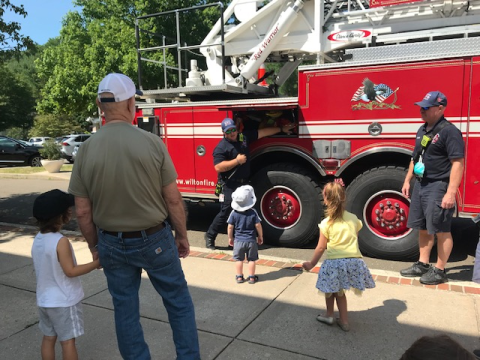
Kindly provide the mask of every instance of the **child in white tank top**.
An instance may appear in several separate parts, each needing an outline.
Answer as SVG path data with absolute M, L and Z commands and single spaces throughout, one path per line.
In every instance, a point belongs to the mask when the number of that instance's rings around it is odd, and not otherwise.
M 88 273 L 101 266 L 98 259 L 84 265 L 77 265 L 75 255 L 69 240 L 59 232 L 62 226 L 70 220 L 72 213 L 71 207 L 74 206 L 74 196 L 56 189 L 42 194 L 35 200 L 33 207 L 33 215 L 38 220 L 39 231 L 34 240 L 32 247 L 32 255 L 37 281 L 36 293 L 40 319 L 39 327 L 44 335 L 41 347 L 42 358 L 55 359 L 55 344 L 58 338 L 61 345 L 64 359 L 78 359 L 75 343 L 75 338 L 83 334 L 83 316 L 81 304 L 84 294 L 80 280 L 78 276 Z

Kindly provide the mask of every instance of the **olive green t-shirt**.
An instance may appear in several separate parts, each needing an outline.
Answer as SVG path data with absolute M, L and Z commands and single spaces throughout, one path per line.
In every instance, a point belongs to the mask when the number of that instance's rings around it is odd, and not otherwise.
M 109 123 L 103 127 L 82 144 L 74 164 L 68 191 L 75 196 L 89 198 L 92 203 L 93 221 L 99 228 L 109 231 L 137 231 L 147 229 L 164 221 L 168 214 L 165 202 L 162 195 L 162 187 L 171 183 L 176 180 L 177 174 L 165 145 L 159 137 L 126 123 Z

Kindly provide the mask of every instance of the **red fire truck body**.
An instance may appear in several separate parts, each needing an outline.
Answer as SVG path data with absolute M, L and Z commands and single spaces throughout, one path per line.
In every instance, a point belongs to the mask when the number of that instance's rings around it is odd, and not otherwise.
M 369 55 L 371 60 L 355 61 L 362 54 L 353 52 L 353 61 L 301 66 L 298 72 L 298 97 L 292 98 L 255 96 L 221 100 L 163 103 L 153 102 L 139 103 L 135 121 L 139 127 L 158 134 L 167 146 L 178 173 L 177 184 L 185 199 L 193 201 L 218 201 L 213 191 L 218 178 L 213 165 L 212 151 L 222 138 L 220 123 L 226 117 L 241 119 L 241 125 L 246 129 L 256 129 L 266 126 L 294 122 L 297 126 L 293 134 L 281 134 L 258 140 L 251 145 L 252 183 L 258 199 L 256 206 L 262 218 L 266 242 L 288 246 L 304 245 L 318 235 L 318 224 L 323 216 L 321 189 L 323 184 L 340 176 L 347 186 L 347 209 L 357 215 L 364 225 L 359 235 L 360 248 L 364 253 L 385 258 L 403 258 L 413 256 L 418 252 L 418 233 L 406 227 L 410 200 L 402 195 L 401 190 L 411 158 L 417 131 L 422 124 L 419 108 L 413 104 L 422 99 L 428 91 L 441 90 L 448 98 L 445 117 L 462 131 L 465 142 L 465 165 L 463 178 L 457 194 L 457 216 L 468 216 L 480 212 L 480 167 L 476 165 L 480 155 L 480 47 L 457 55 L 444 55 L 375 58 L 374 49 L 358 49 Z M 146 98 L 153 97 L 148 91 L 144 91 Z M 449 45 L 458 40 L 445 40 Z

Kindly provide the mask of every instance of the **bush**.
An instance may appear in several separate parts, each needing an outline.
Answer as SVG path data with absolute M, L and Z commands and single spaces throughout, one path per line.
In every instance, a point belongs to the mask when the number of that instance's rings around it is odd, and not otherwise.
M 49 160 L 58 160 L 62 158 L 61 147 L 61 145 L 54 142 L 54 141 L 50 140 L 48 141 L 47 141 L 43 144 L 43 148 L 39 150 L 40 153 L 43 158 Z

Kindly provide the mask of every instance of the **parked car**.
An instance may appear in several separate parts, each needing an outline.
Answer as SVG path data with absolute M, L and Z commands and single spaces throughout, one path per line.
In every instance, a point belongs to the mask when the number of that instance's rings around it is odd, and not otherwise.
M 72 162 L 75 162 L 76 157 L 81 144 L 77 145 L 76 144 L 72 152 Z
M 17 140 L 4 136 L 0 136 L 0 165 L 7 166 L 22 166 L 29 165 L 33 167 L 37 167 L 41 166 L 41 156 L 39 152 L 39 147 L 31 145 L 27 145 Z
M 45 141 L 52 139 L 49 137 L 33 137 L 29 139 L 29 143 L 32 145 L 40 147 L 41 146 L 45 143 Z
M 68 160 L 71 164 L 73 162 L 72 157 L 72 153 L 75 146 L 81 144 L 88 139 L 91 135 L 89 134 L 77 134 L 75 135 L 70 135 L 66 137 L 62 140 L 62 148 L 61 150 L 64 158 Z

